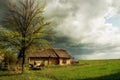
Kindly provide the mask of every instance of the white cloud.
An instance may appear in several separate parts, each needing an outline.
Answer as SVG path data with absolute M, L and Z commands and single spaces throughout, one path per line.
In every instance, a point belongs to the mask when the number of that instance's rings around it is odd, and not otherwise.
M 104 0 L 98 0 L 100 1 L 94 0 L 74 0 L 76 1 L 69 0 L 71 1 L 65 0 L 52 0 L 51 4 L 48 4 L 47 10 L 47 14 L 51 14 L 48 16 L 52 16 L 52 18 L 54 18 L 58 25 L 56 29 L 56 32 L 57 30 L 58 34 L 62 34 L 62 35 L 70 37 L 74 41 L 78 43 L 95 43 L 100 45 L 101 44 L 105 44 L 110 43 L 114 41 L 115 42 L 113 39 L 118 40 L 116 43 L 120 40 L 120 39 L 118 39 L 120 32 L 117 27 L 112 26 L 112 24 L 105 23 L 105 21 L 106 17 L 115 15 L 116 12 L 113 7 L 110 6 L 112 1 Z M 62 1 L 67 1 L 64 3 L 62 3 Z M 116 33 L 118 34 L 116 37 Z
M 100 51 L 99 53 L 88 54 L 90 56 L 88 57 L 89 59 L 91 54 L 91 59 L 92 57 L 99 58 L 114 58 L 118 56 L 119 55 L 120 57 L 120 53 L 116 56 L 113 55 L 118 52 L 119 50 L 115 51 L 114 48 L 120 47 L 120 29 L 117 27 L 115 27 L 111 24 L 113 23 L 106 23 L 106 19 L 113 17 L 113 16 L 117 15 L 120 10 L 119 7 L 120 9 L 119 3 L 120 5 L 120 0 L 51 0 L 53 1 L 45 0 L 48 1 L 48 5 L 46 9 L 47 17 L 48 15 L 50 20 L 51 19 L 56 22 L 57 28 L 54 30 L 56 31 L 58 36 L 66 36 L 70 38 L 73 43 L 78 44 L 89 44 L 87 48 L 90 48 L 89 45 L 94 47 L 100 49 L 105 47 L 106 50 L 105 51 L 108 51 L 110 56 L 106 55 L 109 54 L 104 52 L 104 51 Z M 110 50 L 112 46 L 114 52 L 109 52 L 109 48 Z
M 108 19 L 117 15 L 119 15 L 120 11 L 120 0 L 42 0 L 46 2 L 47 2 L 47 6 L 45 10 L 45 16 L 49 19 L 53 21 L 53 25 L 56 26 L 55 31 L 58 33 L 55 35 L 60 36 L 64 36 L 70 38 L 71 42 L 78 45 L 83 44 L 89 44 L 86 46 L 84 46 L 84 48 L 89 49 L 95 49 L 95 52 L 90 54 L 88 54 L 88 57 L 84 56 L 82 57 L 87 58 L 91 58 L 92 60 L 93 56 L 95 58 L 118 58 L 120 50 L 120 28 L 118 27 L 113 26 L 112 23 L 106 23 L 106 19 Z M 96 52 L 98 50 L 99 48 L 99 52 Z M 110 56 L 107 55 L 109 54 Z M 81 54 L 80 56 L 82 56 Z M 102 49 L 104 50 L 101 50 Z

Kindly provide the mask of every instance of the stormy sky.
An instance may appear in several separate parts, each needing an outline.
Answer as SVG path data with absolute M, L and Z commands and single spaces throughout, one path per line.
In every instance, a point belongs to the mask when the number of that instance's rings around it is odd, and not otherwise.
M 55 42 L 56 40 L 55 47 L 62 48 L 64 48 L 77 59 L 113 59 L 120 58 L 120 0 L 41 0 L 42 2 L 46 2 L 47 4 L 46 8 L 45 9 L 45 17 L 49 20 L 53 22 L 52 25 L 53 27 L 54 25 L 54 30 L 56 33 Z M 3 11 L 4 11 L 4 7 L 3 3 L 5 3 L 5 0 L 0 0 L 0 18 Z

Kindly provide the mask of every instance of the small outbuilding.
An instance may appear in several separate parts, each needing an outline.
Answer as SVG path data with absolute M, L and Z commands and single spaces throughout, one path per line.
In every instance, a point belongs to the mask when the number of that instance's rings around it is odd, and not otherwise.
M 33 64 L 37 63 L 47 65 L 53 65 L 51 64 L 55 65 L 59 65 L 70 64 L 71 56 L 66 50 L 58 48 L 51 48 L 53 49 L 48 49 L 44 50 L 40 51 L 42 50 L 37 50 L 36 52 L 32 53 L 28 53 L 27 58 L 28 56 L 28 62 L 29 64 Z

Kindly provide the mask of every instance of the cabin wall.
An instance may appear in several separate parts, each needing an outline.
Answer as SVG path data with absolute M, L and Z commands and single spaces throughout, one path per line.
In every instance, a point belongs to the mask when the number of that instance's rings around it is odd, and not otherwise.
M 60 57 L 59 62 L 59 64 L 62 65 L 63 63 L 63 61 Z
M 29 64 L 34 64 L 34 62 L 41 62 L 41 59 L 39 58 L 29 58 Z
M 64 58 L 60 58 L 59 61 L 60 66 L 61 65 L 70 64 L 70 59 Z
M 44 58 L 29 58 L 29 64 L 34 64 L 34 62 L 36 62 L 40 64 L 48 65 L 48 59 Z
M 49 64 L 55 64 L 55 65 L 59 64 L 59 59 L 57 58 L 49 58 Z
M 42 60 L 44 65 L 47 66 L 48 64 L 48 60 L 43 60 L 45 61 Z
M 29 63 L 30 64 L 34 64 L 34 62 L 36 62 L 42 64 L 43 62 L 44 65 L 48 65 L 55 64 L 55 65 L 59 64 L 59 59 L 57 58 L 33 58 L 35 57 L 31 58 L 28 59 Z
M 59 65 L 57 64 L 61 65 L 70 64 L 70 59 L 64 58 L 36 58 L 32 57 L 34 58 L 29 58 L 28 62 L 29 60 L 29 64 L 34 64 L 34 62 L 36 62 L 42 64 L 43 63 L 45 65 Z
M 67 63 L 65 64 L 71 64 L 71 63 L 70 59 L 67 59 Z

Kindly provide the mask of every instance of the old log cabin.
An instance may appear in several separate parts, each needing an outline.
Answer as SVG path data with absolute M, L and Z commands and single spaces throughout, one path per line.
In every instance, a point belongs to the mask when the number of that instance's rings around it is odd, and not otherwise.
M 71 57 L 66 50 L 58 48 L 51 48 L 53 49 L 48 49 L 40 51 L 40 50 L 35 51 L 37 52 L 32 53 L 28 53 L 28 60 L 29 64 L 34 64 L 34 62 L 40 63 L 40 64 L 44 63 L 44 65 L 50 65 L 54 64 L 55 65 L 59 65 L 70 64 L 70 61 Z

